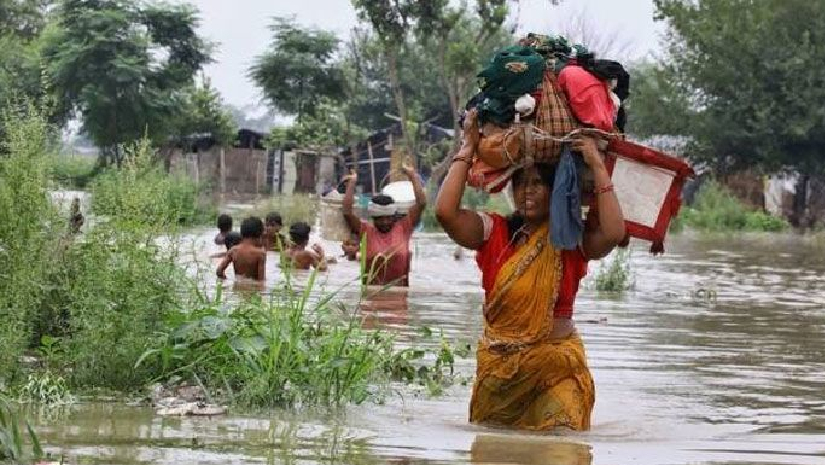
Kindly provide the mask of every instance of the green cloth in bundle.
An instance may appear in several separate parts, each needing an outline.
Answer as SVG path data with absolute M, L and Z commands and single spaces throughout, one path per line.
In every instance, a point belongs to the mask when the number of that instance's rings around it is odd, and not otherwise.
M 513 122 L 515 117 L 515 109 L 514 102 L 510 100 L 490 98 L 484 98 L 478 105 L 478 109 L 479 121 L 482 125 L 488 122 L 491 122 L 499 126 L 506 126 Z
M 565 37 L 560 35 L 530 33 L 524 38 L 519 41 L 519 45 L 532 47 L 538 54 L 542 55 L 545 59 L 554 64 L 554 71 L 557 75 L 570 59 L 584 56 L 590 54 L 587 48 L 579 44 L 571 45 Z
M 490 99 L 497 99 L 510 104 L 523 95 L 534 92 L 542 82 L 544 71 L 546 67 L 544 58 L 535 52 L 534 48 L 522 46 L 507 47 L 496 54 L 488 66 L 478 74 L 480 87 L 486 97 Z

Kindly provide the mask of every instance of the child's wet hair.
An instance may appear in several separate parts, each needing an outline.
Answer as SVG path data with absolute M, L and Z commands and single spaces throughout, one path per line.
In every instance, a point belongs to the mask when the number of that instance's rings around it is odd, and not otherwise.
M 230 215 L 226 214 L 220 214 L 217 219 L 217 226 L 220 231 L 225 233 L 231 231 L 233 224 L 233 219 Z
M 233 247 L 241 242 L 242 238 L 240 233 L 234 231 L 230 231 L 232 232 L 227 233 L 224 239 L 224 242 L 227 250 L 229 250 Z
M 243 220 L 240 230 L 241 237 L 244 239 L 251 238 L 260 238 L 263 234 L 264 226 L 262 220 L 258 217 L 252 216 Z
M 267 226 L 271 225 L 275 225 L 282 226 L 282 218 L 279 212 L 271 212 L 266 215 L 266 224 Z
M 303 244 L 309 241 L 309 237 L 311 230 L 310 226 L 305 222 L 296 222 L 291 225 L 289 232 L 291 241 L 297 244 Z

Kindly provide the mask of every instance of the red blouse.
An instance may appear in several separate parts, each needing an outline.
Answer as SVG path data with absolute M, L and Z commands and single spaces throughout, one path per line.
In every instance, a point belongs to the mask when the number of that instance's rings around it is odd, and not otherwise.
M 492 221 L 489 237 L 477 252 L 476 261 L 482 273 L 482 285 L 485 291 L 485 296 L 488 297 L 494 286 L 497 274 L 503 265 L 514 252 L 514 247 L 510 244 L 510 236 L 506 218 L 496 214 L 487 214 Z M 554 312 L 555 318 L 571 318 L 575 299 L 581 279 L 587 274 L 587 261 L 581 250 L 577 249 L 572 251 L 562 251 L 562 277 Z

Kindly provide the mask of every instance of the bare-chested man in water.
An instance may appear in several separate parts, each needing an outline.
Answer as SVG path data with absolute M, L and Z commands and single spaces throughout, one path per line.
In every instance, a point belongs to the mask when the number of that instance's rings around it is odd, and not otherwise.
M 241 236 L 241 242 L 229 250 L 217 269 L 217 276 L 221 279 L 226 279 L 225 272 L 229 264 L 233 265 L 235 275 L 264 282 L 265 275 L 266 251 L 262 248 L 261 239 L 264 228 L 262 220 L 257 217 L 249 217 L 242 222 L 240 230 Z

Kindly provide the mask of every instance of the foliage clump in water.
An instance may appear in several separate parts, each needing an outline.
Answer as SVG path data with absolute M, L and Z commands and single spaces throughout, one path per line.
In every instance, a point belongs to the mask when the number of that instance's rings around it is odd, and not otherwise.
M 629 249 L 619 248 L 612 254 L 612 258 L 603 260 L 595 277 L 594 284 L 595 289 L 600 292 L 622 292 L 631 289 L 633 285 L 632 275 L 630 261 L 630 254 Z

